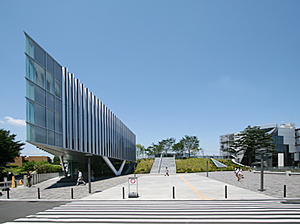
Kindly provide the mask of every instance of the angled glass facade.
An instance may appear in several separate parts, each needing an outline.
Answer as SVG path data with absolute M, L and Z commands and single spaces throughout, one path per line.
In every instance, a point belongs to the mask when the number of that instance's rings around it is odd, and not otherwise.
M 66 67 L 63 67 L 56 61 L 34 41 L 25 32 L 26 42 L 26 49 L 25 53 L 26 61 L 26 112 L 27 134 L 27 141 L 50 153 L 70 161 L 75 159 L 79 160 L 86 154 L 92 154 L 96 156 L 105 157 L 114 160 L 119 160 L 135 162 L 136 158 L 136 138 L 135 134 L 83 84 L 70 73 Z

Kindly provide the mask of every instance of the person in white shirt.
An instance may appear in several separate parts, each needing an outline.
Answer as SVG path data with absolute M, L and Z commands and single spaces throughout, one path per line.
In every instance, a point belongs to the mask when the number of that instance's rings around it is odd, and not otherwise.
M 78 184 L 80 183 L 84 183 L 82 184 L 86 185 L 85 181 L 83 180 L 83 176 L 81 171 L 79 169 L 78 171 L 78 177 L 76 186 L 80 185 Z

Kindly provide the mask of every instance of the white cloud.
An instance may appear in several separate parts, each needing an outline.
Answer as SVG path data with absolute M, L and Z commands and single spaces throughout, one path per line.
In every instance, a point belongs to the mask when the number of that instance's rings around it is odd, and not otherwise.
M 3 123 L 5 122 L 0 120 L 0 124 L 5 124 Z
M 7 116 L 3 118 L 6 119 L 6 122 L 12 125 L 17 126 L 25 126 L 26 124 L 25 120 L 19 119 L 15 119 L 11 117 Z M 5 123 L 2 121 L 2 122 L 0 121 L 1 123 Z

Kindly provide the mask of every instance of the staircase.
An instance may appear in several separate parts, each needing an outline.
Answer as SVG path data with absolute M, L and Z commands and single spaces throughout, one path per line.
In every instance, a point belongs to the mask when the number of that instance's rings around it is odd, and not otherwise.
M 150 172 L 150 174 L 165 174 L 166 168 L 167 166 L 170 174 L 176 174 L 176 170 L 175 157 L 162 157 L 162 156 L 159 158 L 155 158 L 155 160 L 152 166 L 152 168 Z

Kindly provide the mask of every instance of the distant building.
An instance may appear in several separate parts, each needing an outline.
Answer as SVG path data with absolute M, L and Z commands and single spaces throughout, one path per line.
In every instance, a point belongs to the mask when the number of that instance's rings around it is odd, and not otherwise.
M 92 163 L 94 174 L 108 172 L 120 175 L 124 167 L 126 161 L 131 162 L 136 162 L 136 136 L 116 115 L 87 88 L 75 78 L 73 73 L 68 72 L 67 68 L 63 67 L 27 34 L 25 32 L 26 46 L 25 56 L 26 58 L 26 117 L 27 141 L 42 150 L 59 157 L 65 171 L 70 175 L 77 175 L 77 169 L 84 171 L 87 169 L 87 160 L 86 155 L 92 155 Z M 130 107 L 127 112 L 130 113 Z
M 50 157 L 46 156 L 28 156 L 30 157 L 23 156 L 19 156 L 14 159 L 14 162 L 8 164 L 11 165 L 18 165 L 16 166 L 20 167 L 22 166 L 24 162 L 31 161 L 38 162 L 42 161 L 46 161 L 50 163 L 52 162 Z
M 270 158 L 266 158 L 268 166 L 272 167 L 283 166 L 299 166 L 300 141 L 300 129 L 296 129 L 294 123 L 290 123 L 286 124 L 283 124 L 279 126 L 276 124 L 272 124 L 257 126 L 271 134 L 274 140 L 273 141 L 276 145 L 275 152 L 268 156 Z M 233 142 L 233 141 L 237 139 L 237 135 L 242 132 L 236 132 L 238 133 L 233 133 L 225 135 L 220 135 L 220 147 L 221 155 L 230 158 L 235 158 L 237 162 L 247 165 L 253 165 L 251 164 L 247 164 L 247 160 L 244 153 L 231 153 L 227 152 L 228 149 Z M 283 161 L 280 159 L 283 158 Z

